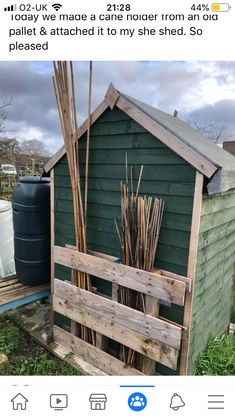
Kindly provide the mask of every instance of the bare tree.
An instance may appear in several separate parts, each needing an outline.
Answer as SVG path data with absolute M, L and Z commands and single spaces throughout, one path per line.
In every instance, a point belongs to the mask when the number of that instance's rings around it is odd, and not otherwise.
M 5 103 L 0 106 L 0 163 L 14 163 L 15 161 L 15 154 L 19 153 L 20 150 L 19 143 L 15 138 L 9 138 L 5 133 L 9 132 L 6 128 L 5 123 L 7 119 L 8 114 L 7 113 L 7 108 L 10 106 L 12 99 Z
M 19 143 L 16 139 L 12 138 L 1 138 L 0 141 L 0 162 L 3 163 L 14 163 L 15 161 L 15 155 L 19 153 L 20 151 L 20 147 Z
M 232 134 L 226 125 L 227 124 L 221 124 L 214 122 L 210 122 L 207 124 L 193 120 L 188 122 L 188 125 L 199 132 L 200 133 L 205 136 L 213 142 L 218 144 L 231 139 L 233 135 Z
M 0 134 L 1 136 L 6 134 L 7 131 L 5 126 L 5 122 L 7 118 L 8 114 L 7 113 L 7 108 L 11 105 L 12 99 L 12 97 L 8 102 L 4 103 L 1 105 L 0 106 Z
M 29 155 L 34 158 L 49 156 L 49 152 L 46 147 L 44 143 L 40 140 L 36 139 L 31 139 L 33 140 L 27 140 L 22 142 L 21 145 L 21 152 L 25 153 L 25 154 Z
M 2 134 L 4 131 L 5 126 L 5 122 L 7 115 L 6 117 L 6 112 L 4 110 L 4 106 L 1 106 L 0 109 L 0 133 Z

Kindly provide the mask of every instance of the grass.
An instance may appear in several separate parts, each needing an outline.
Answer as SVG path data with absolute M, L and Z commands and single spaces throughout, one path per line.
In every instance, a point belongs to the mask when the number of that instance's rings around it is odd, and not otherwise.
M 226 334 L 220 337 L 210 336 L 206 346 L 202 353 L 200 353 L 196 364 L 195 375 L 219 375 L 217 376 L 235 375 L 235 335 L 226 335 Z
M 203 352 L 199 355 L 196 368 L 196 375 L 235 375 L 235 335 L 226 335 L 226 334 L 220 337 L 216 337 L 210 336 L 208 340 L 207 345 Z M 231 313 L 231 322 L 235 324 L 235 288 L 233 291 L 233 301 Z
M 30 336 L 23 332 L 10 320 L 5 316 L 0 317 L 0 353 L 3 353 L 7 355 L 9 360 L 8 364 L 4 366 L 0 366 L 0 375 L 68 375 L 78 375 L 79 373 L 72 367 L 65 362 L 58 359 L 36 344 Z

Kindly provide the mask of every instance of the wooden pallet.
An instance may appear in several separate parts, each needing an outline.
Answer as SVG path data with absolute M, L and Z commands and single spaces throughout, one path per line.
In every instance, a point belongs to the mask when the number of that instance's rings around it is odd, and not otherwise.
M 81 253 L 76 250 L 55 246 L 53 259 L 56 263 L 88 274 L 112 283 L 112 297 L 79 288 L 68 282 L 53 278 L 53 310 L 75 322 L 92 329 L 96 334 L 96 346 L 89 344 L 73 333 L 54 325 L 53 332 L 55 341 L 80 357 L 111 375 L 132 375 L 155 374 L 155 367 L 157 362 L 176 371 L 184 327 L 159 316 L 156 307 L 159 301 L 167 303 L 169 306 L 173 303 L 184 307 L 186 293 L 191 291 L 191 282 L 189 278 L 160 270 L 148 272 L 118 263 L 106 255 L 99 256 Z M 124 345 L 142 355 L 143 365 L 141 370 L 129 366 L 107 351 L 106 342 L 107 338 Z M 142 312 L 129 307 L 118 302 L 117 295 L 117 286 L 124 286 L 137 291 L 145 295 L 146 305 L 146 312 Z
M 1 279 L 0 280 L 0 314 L 12 309 L 40 299 L 48 296 L 50 292 L 49 290 L 50 286 L 49 284 L 45 284 L 38 286 L 28 286 L 21 284 L 18 280 L 16 276 L 13 276 Z

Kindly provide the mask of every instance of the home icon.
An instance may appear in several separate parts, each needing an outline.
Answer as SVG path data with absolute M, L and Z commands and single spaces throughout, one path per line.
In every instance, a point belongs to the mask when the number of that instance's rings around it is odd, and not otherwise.
M 105 394 L 91 394 L 89 399 L 90 403 L 90 409 L 93 410 L 105 410 L 106 408 L 106 406 L 107 398 Z
M 28 399 L 27 399 L 20 393 L 19 393 L 11 400 L 12 404 L 13 410 L 26 410 Z

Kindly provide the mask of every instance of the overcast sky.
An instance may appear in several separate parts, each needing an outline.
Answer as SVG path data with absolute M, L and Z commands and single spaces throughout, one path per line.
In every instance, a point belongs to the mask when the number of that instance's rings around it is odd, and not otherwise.
M 109 84 L 112 81 L 116 88 L 123 92 L 171 114 L 177 109 L 179 113 L 179 117 L 187 121 L 192 120 L 205 124 L 214 123 L 226 125 L 235 136 L 235 62 L 93 62 L 93 90 L 92 105 L 93 109 L 102 101 Z M 0 105 L 11 101 L 6 122 L 6 127 L 9 131 L 8 135 L 14 136 L 20 141 L 34 138 L 42 140 L 51 153 L 55 152 L 62 144 L 62 138 L 51 79 L 53 70 L 51 62 L 0 62 Z M 79 125 L 86 118 L 87 112 L 88 78 L 88 62 L 78 62 L 75 66 L 76 81 L 79 113 Z

